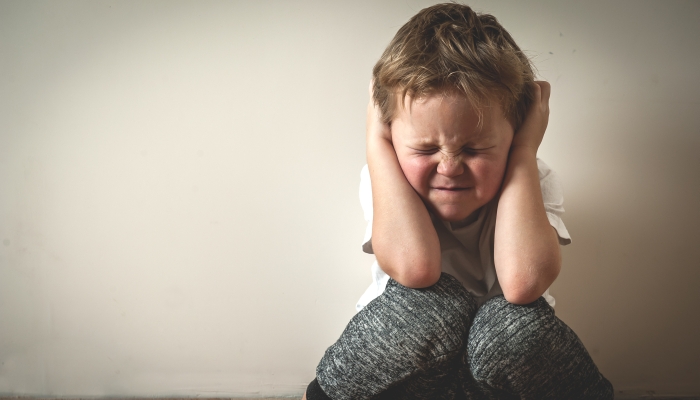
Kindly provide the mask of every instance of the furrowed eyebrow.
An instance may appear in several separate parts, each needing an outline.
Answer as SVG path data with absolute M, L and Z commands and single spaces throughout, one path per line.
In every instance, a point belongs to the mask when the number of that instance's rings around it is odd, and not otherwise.
M 415 143 L 408 143 L 408 146 L 414 148 L 426 149 L 431 148 L 438 148 L 442 146 L 432 142 L 417 142 Z
M 411 141 L 417 144 L 424 144 L 431 145 L 436 144 L 434 139 L 432 138 L 418 137 L 416 138 L 411 138 L 410 142 Z
M 440 147 L 440 144 L 430 139 L 412 139 L 407 141 L 407 145 L 410 147 L 415 148 L 427 148 Z
M 493 147 L 493 141 L 491 135 L 481 135 L 478 137 L 463 141 L 457 142 L 454 145 L 454 147 Z M 425 148 L 440 148 L 446 146 L 433 140 L 418 139 L 416 140 L 409 140 L 407 144 L 409 147 L 422 149 Z
M 495 135 L 493 131 L 490 130 L 488 131 L 483 130 L 478 133 L 465 142 L 466 145 L 474 143 L 481 143 L 492 140 L 493 139 Z

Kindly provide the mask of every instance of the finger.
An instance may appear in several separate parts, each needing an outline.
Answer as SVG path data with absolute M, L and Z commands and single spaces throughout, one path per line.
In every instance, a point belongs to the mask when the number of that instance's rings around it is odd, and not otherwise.
M 537 81 L 535 82 L 540 89 L 540 99 L 541 103 L 546 104 L 548 104 L 551 92 L 551 85 L 546 81 Z
M 538 104 L 540 103 L 541 95 L 541 87 L 538 85 L 537 81 L 530 83 L 530 88 L 532 99 L 532 105 Z

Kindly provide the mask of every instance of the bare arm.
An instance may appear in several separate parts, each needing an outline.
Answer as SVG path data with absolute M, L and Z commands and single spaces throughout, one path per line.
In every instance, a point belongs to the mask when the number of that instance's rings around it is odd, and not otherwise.
M 536 82 L 535 98 L 523 124 L 514 137 L 498 207 L 495 232 L 494 259 L 496 270 L 504 295 L 509 302 L 517 304 L 528 304 L 539 298 L 558 276 L 561 265 L 561 259 L 557 235 L 547 218 L 541 193 L 536 155 L 548 123 L 550 85 L 546 82 Z
M 372 187 L 373 207 L 372 246 L 379 265 L 392 278 L 402 285 L 413 288 L 431 287 L 439 279 L 441 270 L 440 247 L 438 238 L 425 205 L 406 179 L 401 168 L 392 143 L 390 127 L 380 121 L 378 108 L 372 103 L 371 94 L 367 114 L 367 158 Z

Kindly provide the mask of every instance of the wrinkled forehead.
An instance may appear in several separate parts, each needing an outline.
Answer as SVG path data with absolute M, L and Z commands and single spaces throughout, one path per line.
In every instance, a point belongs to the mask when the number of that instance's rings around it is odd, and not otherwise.
M 432 136 L 436 135 L 467 136 L 475 140 L 495 135 L 500 134 L 504 127 L 503 123 L 507 121 L 499 103 L 494 101 L 484 101 L 476 102 L 459 93 L 453 92 L 443 92 L 417 97 L 406 96 L 401 107 L 397 111 L 395 120 L 398 124 L 406 127 L 412 136 Z
M 492 104 L 500 104 L 495 94 L 490 97 L 487 96 L 469 95 L 454 86 L 429 87 L 419 93 L 415 93 L 407 88 L 404 96 L 404 89 L 398 88 L 394 90 L 394 100 L 396 105 L 400 108 L 406 108 L 415 102 L 425 101 L 431 98 L 456 99 L 465 100 L 475 108 L 489 107 Z

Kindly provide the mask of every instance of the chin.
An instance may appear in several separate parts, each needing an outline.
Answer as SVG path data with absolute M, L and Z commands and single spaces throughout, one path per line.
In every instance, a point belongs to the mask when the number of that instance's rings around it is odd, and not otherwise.
M 441 220 L 449 222 L 456 222 L 461 221 L 465 219 L 471 215 L 475 210 L 468 210 L 460 209 L 460 210 L 440 208 L 435 208 L 434 211 L 435 213 Z

